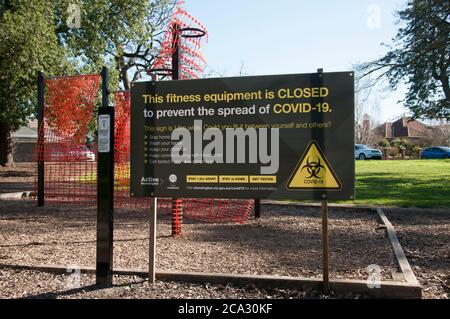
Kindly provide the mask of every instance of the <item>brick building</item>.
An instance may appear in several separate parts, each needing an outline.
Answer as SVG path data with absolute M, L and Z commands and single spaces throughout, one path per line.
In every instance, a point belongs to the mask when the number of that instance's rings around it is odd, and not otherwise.
M 385 139 L 389 141 L 396 139 L 408 139 L 412 141 L 420 142 L 424 142 L 432 140 L 436 135 L 436 134 L 440 134 L 437 126 L 430 126 L 423 123 L 415 120 L 411 120 L 407 117 L 403 116 L 403 117 L 393 122 L 386 122 L 379 126 L 373 129 L 373 134 L 380 140 Z

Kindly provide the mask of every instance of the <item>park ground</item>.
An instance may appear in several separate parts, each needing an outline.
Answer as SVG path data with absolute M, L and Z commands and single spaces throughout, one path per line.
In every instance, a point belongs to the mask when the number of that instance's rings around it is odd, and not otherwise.
M 400 207 L 443 208 L 450 208 L 450 159 L 443 159 L 439 160 L 383 161 L 356 161 L 356 200 L 354 204 L 361 206 Z M 0 168 L 0 194 L 4 193 L 33 190 L 36 171 L 36 165 L 29 163 L 24 164 L 17 164 L 16 169 Z M 354 202 L 343 202 L 348 205 Z
M 261 220 L 251 219 L 243 224 L 208 224 L 186 220 L 182 237 L 175 239 L 170 236 L 170 217 L 165 215 L 158 216 L 157 268 L 164 270 L 219 272 L 297 276 L 317 278 L 321 275 L 320 213 L 317 208 L 285 205 L 263 205 Z M 357 206 L 374 205 L 381 206 L 395 228 L 401 244 L 423 291 L 423 297 L 448 299 L 450 292 L 450 160 L 437 161 L 371 161 L 357 162 Z M 33 199 L 0 201 L 0 264 L 27 265 L 41 265 L 45 264 L 95 266 L 95 208 L 51 205 L 45 208 L 37 208 Z M 70 275 L 59 275 L 27 270 L 15 270 L 0 267 L 0 298 L 328 298 L 317 292 L 289 290 L 263 290 L 252 287 L 239 287 L 206 284 L 200 285 L 160 282 L 150 287 L 144 278 L 116 276 L 114 288 L 100 290 L 94 289 L 95 278 L 91 275 L 81 275 L 80 288 L 70 288 Z M 331 278 L 367 279 L 367 266 L 373 264 L 380 265 L 383 280 L 392 280 L 398 270 L 389 241 L 374 211 L 369 209 L 332 207 L 330 211 L 330 248 Z M 148 214 L 143 210 L 118 210 L 115 217 L 115 267 L 146 269 L 148 260 Z M 0 168 L 0 186 L 8 184 L 10 189 L 33 183 L 35 171 L 33 165 L 19 165 L 13 169 Z M 347 294 L 331 296 L 341 298 L 365 298 L 360 295 Z
M 450 159 L 441 159 L 441 160 L 381 161 L 356 161 L 356 204 L 361 205 L 391 206 L 410 207 L 421 207 L 425 208 L 436 207 L 450 208 Z

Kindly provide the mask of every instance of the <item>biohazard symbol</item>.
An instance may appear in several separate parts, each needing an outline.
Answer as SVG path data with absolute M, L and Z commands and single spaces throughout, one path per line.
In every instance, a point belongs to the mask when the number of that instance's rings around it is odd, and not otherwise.
M 295 169 L 287 185 L 288 190 L 300 190 L 323 189 L 336 190 L 341 189 L 341 184 L 327 159 L 316 141 L 312 141 L 308 146 Z
M 308 179 L 315 177 L 313 178 L 322 178 L 317 175 L 321 172 L 322 168 L 325 172 L 326 171 L 325 167 L 321 164 L 320 159 L 321 158 L 317 158 L 317 161 L 312 161 L 311 163 L 309 157 L 307 160 L 307 164 L 302 167 L 302 170 L 306 169 L 310 175 L 311 176 L 305 177 Z

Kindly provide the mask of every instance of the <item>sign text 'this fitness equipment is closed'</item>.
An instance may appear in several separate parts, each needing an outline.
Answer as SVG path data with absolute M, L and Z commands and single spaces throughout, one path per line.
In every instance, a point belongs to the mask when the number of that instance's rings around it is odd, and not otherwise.
M 275 199 L 346 200 L 354 198 L 354 78 L 351 72 L 269 76 L 133 83 L 131 96 L 131 194 L 136 197 L 213 198 L 262 198 Z

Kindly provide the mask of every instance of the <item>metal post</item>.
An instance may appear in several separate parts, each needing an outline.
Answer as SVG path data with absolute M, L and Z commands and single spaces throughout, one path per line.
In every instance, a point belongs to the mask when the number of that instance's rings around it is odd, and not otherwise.
M 322 203 L 321 211 L 322 219 L 322 232 L 323 254 L 323 293 L 328 294 L 330 290 L 329 281 L 329 248 L 328 241 L 329 237 L 328 232 L 328 201 L 324 200 Z
M 114 108 L 109 106 L 108 93 L 108 70 L 104 67 L 102 70 L 102 107 L 99 108 L 98 129 L 98 164 L 97 199 L 97 250 L 96 273 L 96 283 L 100 286 L 112 286 L 113 252 L 113 224 L 114 202 Z
M 150 217 L 149 230 L 149 283 L 154 284 L 156 279 L 155 275 L 156 269 L 155 270 L 156 250 L 156 234 L 157 212 L 157 198 L 154 198 L 153 203 L 153 209 Z
M 149 227 L 149 283 L 151 284 L 155 283 L 156 279 L 155 272 L 156 274 L 156 269 L 155 265 L 156 261 L 156 232 L 157 216 L 158 204 L 158 200 L 155 196 L 153 199 L 153 206 L 150 212 Z M 155 74 L 151 74 L 152 81 L 158 81 L 158 76 Z
M 257 219 L 261 218 L 260 205 L 260 199 L 255 199 L 254 202 L 254 207 L 255 219 Z
M 38 195 L 37 193 L 38 201 L 38 207 L 42 207 L 45 205 L 44 180 L 45 161 L 44 156 L 44 132 L 44 118 L 45 96 L 45 80 L 43 72 L 38 72 L 38 111 L 37 115 L 38 125 L 38 144 L 39 148 L 38 159 Z
M 179 80 L 179 57 L 180 53 L 181 31 L 181 26 L 178 24 L 174 24 L 173 29 L 173 37 L 172 47 L 173 51 L 172 58 L 172 80 Z M 182 201 L 174 197 L 171 202 L 172 210 L 172 235 L 175 236 L 180 235 L 181 231 L 181 227 L 183 219 L 183 212 Z
M 181 32 L 181 28 L 179 24 L 175 24 L 173 27 L 173 33 L 172 39 L 173 37 L 172 48 L 173 51 L 172 56 L 172 80 L 178 80 L 179 78 L 179 56 L 180 52 Z
M 323 277 L 323 293 L 328 295 L 330 291 L 329 278 L 329 245 L 328 238 L 329 240 L 328 229 L 328 203 L 326 193 L 318 194 L 320 196 L 322 204 L 321 206 L 322 228 L 322 249 L 323 247 L 322 255 L 323 267 L 322 265 Z M 321 87 L 324 85 L 324 72 L 322 68 L 318 68 L 317 71 L 318 76 L 314 78 L 314 85 Z M 324 118 L 323 112 L 317 112 L 312 114 L 312 119 L 317 122 L 323 122 Z M 323 131 L 323 130 L 315 132 L 312 137 L 317 140 L 324 140 Z M 323 103 L 323 98 L 320 98 L 320 102 Z M 323 146 L 325 150 L 325 145 L 323 145 Z

